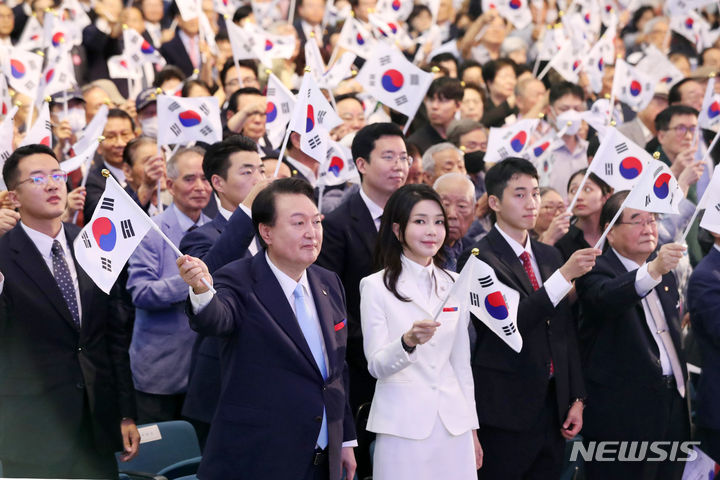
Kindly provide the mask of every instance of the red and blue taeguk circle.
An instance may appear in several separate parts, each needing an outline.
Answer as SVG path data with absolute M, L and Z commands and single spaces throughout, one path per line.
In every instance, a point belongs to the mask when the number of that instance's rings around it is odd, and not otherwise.
M 11 59 L 10 62 L 11 70 L 11 74 L 14 78 L 19 79 L 23 78 L 26 73 L 26 69 L 24 64 L 20 61 L 15 59 Z
M 390 93 L 394 93 L 401 89 L 404 83 L 404 78 L 401 72 L 397 70 L 393 69 L 389 69 L 383 73 L 381 79 L 381 83 L 384 89 Z
M 636 96 L 638 96 L 641 92 L 642 94 L 642 87 L 640 83 L 636 80 L 632 80 L 630 84 L 630 91 L 631 95 Z
M 308 104 L 307 108 L 306 121 L 306 133 L 308 133 L 313 130 L 315 123 L 314 114 L 314 110 L 312 105 Z
M 266 111 L 266 122 L 270 123 L 274 121 L 277 117 L 277 109 L 274 103 L 272 102 L 267 102 Z
M 668 196 L 669 192 L 669 182 L 671 178 L 670 174 L 665 172 L 658 176 L 653 186 L 653 190 L 655 195 L 660 199 L 664 199 Z
M 116 229 L 112 221 L 106 217 L 101 217 L 93 221 L 92 226 L 92 234 L 98 246 L 104 251 L 109 251 L 113 250 L 117 239 Z
M 526 144 L 527 138 L 527 133 L 523 130 L 515 135 L 510 141 L 511 148 L 516 152 L 521 152 Z
M 342 158 L 341 158 L 337 156 L 333 156 L 331 159 L 330 164 L 328 171 L 338 177 L 344 166 L 344 162 L 343 162 Z
M 508 309 L 502 294 L 498 291 L 486 295 L 484 302 L 486 310 L 494 319 L 499 320 L 505 320 L 508 316 Z
M 141 49 L 142 53 L 147 54 L 152 54 L 155 50 L 153 46 L 146 40 L 145 39 L 141 45 Z
M 709 118 L 714 118 L 720 115 L 720 104 L 716 101 L 714 101 L 708 108 L 707 113 Z
M 631 180 L 639 176 L 642 172 L 643 167 L 642 162 L 638 159 L 634 157 L 626 157 L 620 162 L 619 169 L 621 176 L 626 179 Z
M 192 110 L 187 110 L 178 114 L 179 122 L 185 127 L 192 127 L 197 125 L 201 123 L 202 119 L 200 115 L 196 112 Z

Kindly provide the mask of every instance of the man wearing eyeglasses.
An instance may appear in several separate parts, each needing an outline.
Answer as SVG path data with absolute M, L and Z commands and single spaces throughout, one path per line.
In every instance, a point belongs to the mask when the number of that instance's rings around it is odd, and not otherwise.
M 588 401 L 584 414 L 583 438 L 587 441 L 684 441 L 690 439 L 689 418 L 685 397 L 687 373 L 681 345 L 678 289 L 673 271 L 683 257 L 685 247 L 675 243 L 664 244 L 658 251 L 658 234 L 657 221 L 654 214 L 626 207 L 607 236 L 610 247 L 597 261 L 593 270 L 575 281 L 581 309 L 579 328 Z M 652 453 L 648 451 L 640 461 L 586 462 L 587 480 L 628 478 L 668 480 L 681 478 L 684 462 L 666 461 L 646 461 Z M 628 192 L 624 191 L 611 196 L 602 209 L 600 221 L 604 228 L 616 214 Z
M 43 145 L 30 145 L 18 148 L 4 163 L 3 177 L 9 189 L 10 200 L 19 205 L 20 222 L 0 239 L 0 406 L 0 457 L 5 475 L 12 477 L 93 478 L 117 478 L 117 466 L 113 451 L 123 451 L 122 460 L 129 460 L 137 454 L 140 437 L 134 421 L 135 408 L 126 339 L 115 289 L 109 297 L 102 293 L 76 262 L 73 253 L 73 242 L 80 230 L 75 226 L 61 221 L 67 200 L 66 175 L 61 169 L 53 151 Z

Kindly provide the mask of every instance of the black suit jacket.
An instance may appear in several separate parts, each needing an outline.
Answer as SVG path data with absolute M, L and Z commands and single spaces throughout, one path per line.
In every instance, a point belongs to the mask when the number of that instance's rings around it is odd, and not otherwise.
M 576 331 L 568 300 L 564 299 L 554 308 L 544 286 L 535 292 L 521 262 L 497 229 L 493 229 L 471 248 L 479 248 L 478 258 L 492 267 L 499 280 L 519 292 L 520 298 L 517 325 L 523 340 L 523 348 L 518 354 L 474 316 L 472 320 L 477 332 L 477 341 L 472 361 L 477 411 L 480 424 L 515 431 L 527 430 L 533 426 L 546 402 L 550 358 L 554 364 L 558 416 L 561 422 L 565 419 L 571 400 L 585 396 Z M 531 240 L 531 247 L 544 282 L 563 264 L 560 253 L 553 247 Z M 469 252 L 465 252 L 458 261 L 459 269 L 466 263 Z
M 82 422 L 84 408 L 89 407 L 95 444 L 99 452 L 110 453 L 121 450 L 120 424 L 122 417 L 135 417 L 134 395 L 127 350 L 129 342 L 122 320 L 117 318 L 119 310 L 116 296 L 108 296 L 98 289 L 81 267 L 75 262 L 81 298 L 81 329 L 77 330 L 54 277 L 35 246 L 21 226 L 17 225 L 0 239 L 0 268 L 5 278 L 4 287 L 0 297 L 0 436 L 0 459 L 28 463 L 41 459 L 50 463 L 60 461 L 74 448 Z M 70 248 L 79 231 L 77 226 L 65 224 L 65 234 Z
M 179 29 L 177 29 L 174 37 L 169 41 L 161 45 L 159 51 L 168 63 L 181 69 L 186 76 L 191 76 L 194 68 L 190 58 L 179 35 Z
M 329 438 L 328 450 L 330 478 L 336 479 L 341 477 L 340 455 L 342 442 L 356 439 L 353 420 L 347 401 L 347 368 L 345 362 L 346 318 L 343 288 L 336 274 L 313 265 L 307 269 L 307 277 L 316 307 L 328 360 L 327 379 L 323 379 L 293 312 L 263 254 L 256 257 L 234 261 L 213 274 L 218 293 L 198 315 L 189 312 L 191 326 L 200 334 L 221 337 L 222 344 L 223 388 L 199 471 L 200 478 L 215 479 L 245 478 L 269 480 L 304 479 L 310 472 L 324 408 L 326 412 Z
M 342 281 L 347 297 L 348 323 L 348 363 L 353 366 L 367 370 L 367 365 L 362 346 L 362 335 L 360 319 L 360 299 L 359 284 L 361 279 L 373 273 L 373 254 L 378 233 L 373 220 L 359 192 L 356 192 L 325 217 L 323 224 L 323 243 L 321 252 L 316 262 L 319 265 L 337 273 Z
M 648 440 L 662 438 L 667 414 L 657 400 L 658 393 L 664 389 L 658 347 L 648 327 L 640 298 L 635 289 L 636 270 L 628 272 L 613 250 L 611 248 L 598 258 L 592 271 L 575 281 L 580 302 L 581 314 L 579 326 L 583 363 L 588 392 L 588 402 L 585 414 L 583 434 L 589 438 L 621 440 Z M 660 299 L 672 339 L 685 375 L 685 362 L 681 348 L 677 285 L 673 273 L 667 273 L 655 289 Z

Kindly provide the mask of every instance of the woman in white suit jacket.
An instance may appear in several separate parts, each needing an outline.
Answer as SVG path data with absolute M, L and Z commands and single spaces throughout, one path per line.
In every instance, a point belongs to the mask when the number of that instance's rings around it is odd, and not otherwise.
M 455 480 L 476 479 L 476 471 L 482 464 L 482 450 L 477 439 L 478 422 L 475 407 L 468 332 L 469 315 L 456 304 L 446 304 L 436 321 L 432 320 L 434 311 L 440 306 L 457 276 L 438 267 L 444 261 L 438 253 L 447 234 L 446 218 L 439 196 L 427 185 L 407 185 L 397 190 L 390 198 L 384 210 L 376 251 L 376 261 L 385 269 L 363 279 L 360 284 L 362 331 L 369 372 L 378 379 L 366 429 L 377 434 L 373 463 L 373 480 L 429 479 L 446 478 Z

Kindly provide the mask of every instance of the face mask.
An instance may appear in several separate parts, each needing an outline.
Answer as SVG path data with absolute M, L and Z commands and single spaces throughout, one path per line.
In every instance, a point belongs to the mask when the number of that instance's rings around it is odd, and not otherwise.
M 140 123 L 143 134 L 152 137 L 157 137 L 158 129 L 158 117 L 149 117 L 141 119 Z
M 65 117 L 64 112 L 60 112 L 59 116 L 60 120 L 67 120 L 70 125 L 73 134 L 77 134 L 85 128 L 86 124 L 86 116 L 84 108 L 75 107 L 68 109 L 68 113 Z
M 481 151 L 477 151 L 473 152 L 464 154 L 464 160 L 466 171 L 470 174 L 475 174 L 483 170 L 485 166 L 484 155 L 485 157 L 485 152 Z
M 574 110 L 569 110 L 557 116 L 555 124 L 558 131 L 562 129 L 567 128 L 564 133 L 567 135 L 573 135 L 577 134 L 580 128 L 582 123 L 582 119 L 580 113 Z

